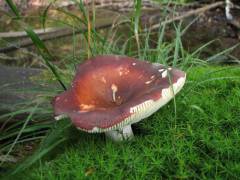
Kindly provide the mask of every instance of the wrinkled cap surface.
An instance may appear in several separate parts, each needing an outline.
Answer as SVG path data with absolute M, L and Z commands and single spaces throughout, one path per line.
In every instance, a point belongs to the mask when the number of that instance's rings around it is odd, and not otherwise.
M 98 56 L 88 60 L 78 66 L 76 74 L 71 87 L 66 91 L 55 97 L 53 101 L 53 105 L 56 117 L 63 115 L 69 116 L 75 126 L 82 130 L 90 132 L 105 132 L 111 130 L 120 129 L 125 126 L 140 121 L 140 120 L 149 116 L 174 97 L 174 96 L 184 85 L 186 74 L 179 70 L 171 68 L 166 68 L 162 65 L 158 64 L 153 64 L 132 58 L 113 55 L 107 56 Z

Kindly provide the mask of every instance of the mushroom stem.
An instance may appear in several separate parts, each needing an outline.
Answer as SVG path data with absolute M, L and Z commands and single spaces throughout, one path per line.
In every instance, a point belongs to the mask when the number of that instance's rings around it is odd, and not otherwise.
M 131 126 L 132 125 L 127 125 L 129 126 L 126 126 L 119 130 L 114 130 L 106 132 L 105 133 L 106 137 L 107 137 L 113 140 L 114 141 L 118 142 L 119 141 L 132 139 L 134 136 Z

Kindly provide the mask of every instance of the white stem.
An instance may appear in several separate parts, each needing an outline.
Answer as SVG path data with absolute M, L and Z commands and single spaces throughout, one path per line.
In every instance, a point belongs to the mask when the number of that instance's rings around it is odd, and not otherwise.
M 106 137 L 107 137 L 113 140 L 113 141 L 120 142 L 118 141 L 128 140 L 132 139 L 134 136 L 133 132 L 132 131 L 131 125 L 130 125 L 123 127 L 123 129 L 110 131 L 106 132 L 105 133 Z

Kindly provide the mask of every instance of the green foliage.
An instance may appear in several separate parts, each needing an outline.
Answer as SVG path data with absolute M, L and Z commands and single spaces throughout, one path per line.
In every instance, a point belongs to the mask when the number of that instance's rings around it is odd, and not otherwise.
M 66 88 L 59 75 L 55 67 L 51 62 L 52 60 L 53 62 L 53 57 L 46 47 L 44 43 L 40 38 L 33 30 L 30 26 L 26 25 L 23 21 L 18 22 L 21 24 L 24 29 L 25 33 L 26 32 L 33 42 L 33 43 L 36 47 L 39 53 L 42 57 L 42 59 L 47 66 L 51 71 L 63 88 L 65 91 L 66 89 Z M 20 13 L 16 6 L 12 0 L 6 0 L 7 3 L 13 12 L 16 16 L 18 20 L 22 20 L 21 19 Z M 43 27 L 45 24 L 45 20 L 47 13 L 48 8 L 49 10 L 50 5 L 49 5 L 43 15 Z
M 49 132 L 40 145 L 40 146 L 37 151 L 33 152 L 35 153 L 29 157 L 23 162 L 19 164 L 13 172 L 11 172 L 11 174 L 15 174 L 28 168 L 33 164 L 40 159 L 45 155 L 48 153 L 58 145 L 67 139 L 68 138 L 64 137 L 64 131 L 71 125 L 69 121 L 61 121 L 63 122 L 56 123 Z
M 6 0 L 6 2 L 11 9 L 12 11 L 15 15 L 17 19 L 20 19 L 20 13 L 17 8 L 13 1 L 11 0 Z
M 51 62 L 52 60 L 53 62 L 53 57 L 46 47 L 44 43 L 39 37 L 33 30 L 33 29 L 29 27 L 25 29 L 26 32 L 33 42 L 38 51 L 38 53 L 42 56 L 45 63 L 49 68 L 60 84 L 65 91 L 66 89 L 66 87 L 62 81 L 59 74 L 58 73 L 55 67 Z
M 22 126 L 13 142 L 10 147 L 7 153 L 6 154 L 7 157 L 12 151 L 14 147 L 20 138 L 24 131 L 25 129 L 26 131 L 26 127 L 31 119 L 36 110 L 38 105 L 36 105 L 26 119 Z M 2 162 L 1 164 L 0 162 L 0 166 L 4 163 Z M 9 133 L 8 136 L 9 138 Z M 5 136 L 1 137 L 2 138 Z

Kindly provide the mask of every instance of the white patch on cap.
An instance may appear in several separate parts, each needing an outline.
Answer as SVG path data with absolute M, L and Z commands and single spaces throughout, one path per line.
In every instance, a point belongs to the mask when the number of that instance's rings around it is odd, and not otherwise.
M 87 111 L 92 109 L 95 108 L 95 105 L 87 104 L 80 104 L 80 109 L 84 111 L 84 110 Z
M 132 63 L 133 66 L 137 65 L 135 64 L 137 63 Z
M 124 72 L 125 76 L 126 75 L 130 72 L 129 69 L 126 69 Z
M 147 81 L 146 80 L 145 84 L 150 84 L 153 80 L 154 79 Z
M 124 71 L 123 67 L 120 66 L 118 69 L 120 77 L 121 76 L 123 75 L 123 69 Z
M 118 91 L 118 87 L 114 84 L 111 85 L 112 93 L 112 97 L 114 102 L 116 102 L 116 92 Z
M 155 75 L 153 75 L 149 78 L 154 79 L 155 77 Z
M 158 70 L 160 73 L 164 71 L 166 69 L 160 69 Z
M 101 80 L 104 84 L 106 84 L 106 80 L 105 77 L 102 77 Z
M 57 96 L 56 101 L 59 101 L 60 99 L 60 97 L 58 97 Z
M 168 74 L 167 70 L 164 70 L 162 73 L 162 78 L 166 78 Z

